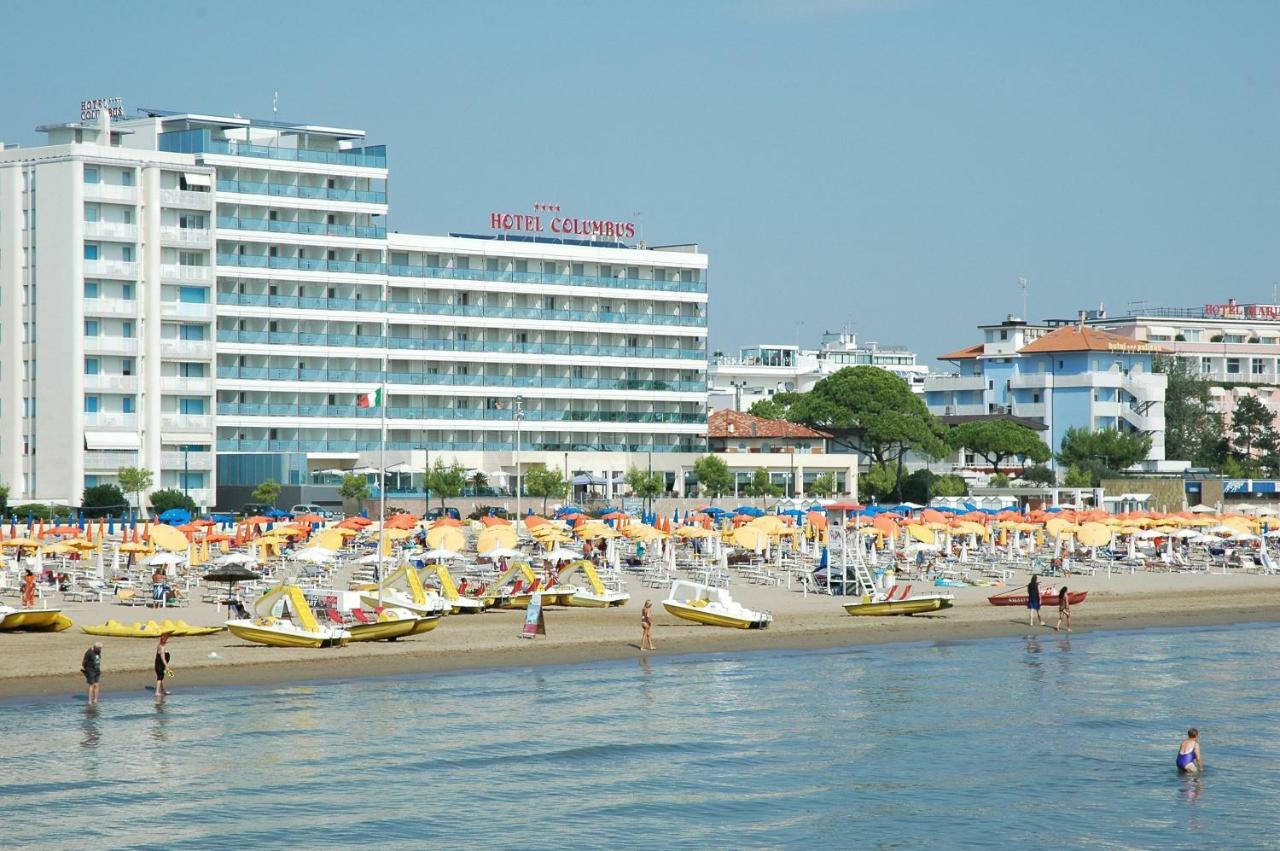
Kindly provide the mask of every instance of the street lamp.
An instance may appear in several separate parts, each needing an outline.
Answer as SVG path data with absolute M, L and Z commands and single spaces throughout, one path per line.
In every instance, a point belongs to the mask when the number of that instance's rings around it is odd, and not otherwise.
M 189 444 L 183 444 L 183 489 L 184 497 L 189 499 L 188 489 L 189 469 L 188 458 Z
M 523 395 L 517 395 L 514 400 L 515 410 L 514 415 L 516 431 L 515 452 L 516 502 L 516 522 L 518 523 L 522 509 L 522 490 L 520 454 L 522 435 L 522 423 L 524 418 L 523 403 Z

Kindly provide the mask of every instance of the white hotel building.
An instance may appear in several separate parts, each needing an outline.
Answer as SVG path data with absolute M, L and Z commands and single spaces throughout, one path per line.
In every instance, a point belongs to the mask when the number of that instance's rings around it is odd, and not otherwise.
M 148 466 L 160 487 L 185 487 L 200 504 L 213 506 L 218 483 L 246 489 L 269 476 L 293 488 L 328 481 L 318 472 L 378 463 L 381 411 L 357 407 L 356 396 L 376 390 L 386 375 L 387 459 L 418 468 L 439 457 L 500 476 L 513 473 L 518 416 L 523 466 L 542 462 L 574 472 L 620 473 L 651 460 L 682 491 L 692 461 L 668 453 L 698 452 L 705 445 L 707 256 L 691 245 L 653 249 L 578 237 L 418 236 L 388 232 L 386 149 L 365 144 L 364 131 L 149 110 L 142 118 L 48 127 L 48 146 L 0 149 L 0 480 L 11 486 L 10 503 L 42 498 L 78 503 L 83 486 L 112 480 L 119 466 Z

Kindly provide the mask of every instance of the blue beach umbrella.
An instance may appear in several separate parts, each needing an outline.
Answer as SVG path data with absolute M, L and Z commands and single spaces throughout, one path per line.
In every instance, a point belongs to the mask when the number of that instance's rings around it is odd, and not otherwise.
M 112 514 L 108 514 L 108 535 L 114 536 L 115 532 L 114 525 L 114 517 Z

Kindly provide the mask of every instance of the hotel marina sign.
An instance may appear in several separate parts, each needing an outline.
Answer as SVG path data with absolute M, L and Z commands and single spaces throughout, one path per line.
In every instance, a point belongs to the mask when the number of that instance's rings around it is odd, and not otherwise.
M 122 119 L 126 116 L 122 97 L 107 97 L 80 101 L 80 107 L 81 121 L 92 121 L 97 119 L 101 111 L 105 110 L 112 119 Z
M 637 230 L 635 223 L 605 219 L 585 219 L 561 215 L 561 208 L 559 204 L 537 203 L 533 205 L 533 213 L 514 213 L 490 212 L 490 228 L 499 231 L 530 233 L 550 233 L 558 236 L 612 239 L 630 239 L 635 237 Z
M 1204 308 L 1204 316 L 1228 319 L 1251 319 L 1280 320 L 1280 305 L 1252 304 L 1241 304 L 1231 301 L 1225 304 L 1206 304 Z

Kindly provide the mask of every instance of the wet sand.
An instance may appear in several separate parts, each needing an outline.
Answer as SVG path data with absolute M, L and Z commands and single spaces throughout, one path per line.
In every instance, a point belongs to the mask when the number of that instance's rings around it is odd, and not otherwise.
M 500 611 L 448 617 L 431 633 L 396 642 L 370 642 L 319 650 L 271 648 L 247 643 L 225 632 L 208 637 L 172 639 L 175 693 L 197 686 L 260 686 L 302 680 L 335 680 L 480 669 L 573 664 L 639 656 L 639 608 L 646 598 L 654 600 L 656 655 L 827 648 L 916 641 L 952 641 L 1052 633 L 1057 609 L 1043 610 L 1048 627 L 1028 628 L 1025 608 L 992 606 L 985 601 L 994 588 L 932 589 L 916 583 L 916 592 L 955 591 L 956 607 L 928 617 L 852 618 L 841 609 L 841 598 L 749 585 L 734 586 L 731 593 L 746 606 L 772 610 L 776 622 L 767 630 L 733 630 L 695 625 L 670 616 L 660 607 L 665 591 L 632 584 L 629 605 L 611 610 L 548 608 L 546 615 L 548 635 L 522 640 L 523 611 Z M 1071 578 L 1071 589 L 1090 591 L 1086 602 L 1073 608 L 1073 632 L 1200 626 L 1280 621 L 1280 577 L 1249 575 L 1103 575 Z M 82 694 L 85 686 L 78 670 L 82 653 L 94 639 L 80 632 L 79 624 L 181 617 L 193 625 L 219 625 L 224 615 L 203 603 L 166 612 L 104 604 L 72 604 L 63 609 L 78 625 L 61 634 L 0 634 L 0 698 Z M 103 693 L 144 689 L 153 683 L 154 639 L 103 638 Z

